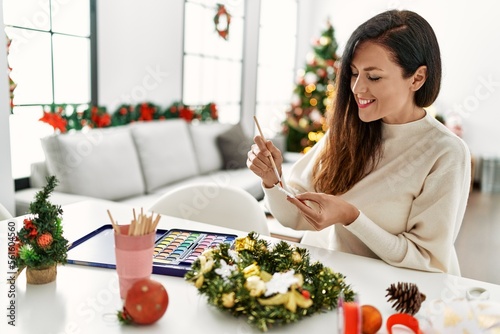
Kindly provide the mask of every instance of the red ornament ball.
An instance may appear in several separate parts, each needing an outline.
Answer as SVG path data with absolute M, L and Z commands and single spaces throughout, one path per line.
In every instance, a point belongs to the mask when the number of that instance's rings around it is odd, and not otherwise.
M 51 234 L 47 232 L 45 233 L 44 233 L 37 238 L 37 243 L 40 247 L 40 248 L 44 249 L 48 247 L 52 244 L 53 240 L 53 238 Z
M 148 278 L 140 280 L 134 283 L 127 293 L 124 307 L 134 323 L 145 325 L 152 324 L 161 318 L 167 310 L 169 299 L 167 291 L 161 283 Z

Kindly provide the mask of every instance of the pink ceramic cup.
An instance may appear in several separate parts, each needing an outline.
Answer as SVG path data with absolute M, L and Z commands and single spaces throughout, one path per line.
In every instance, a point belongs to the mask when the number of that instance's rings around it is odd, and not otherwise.
M 114 233 L 116 264 L 116 268 L 119 279 L 120 293 L 121 298 L 125 299 L 127 293 L 130 287 L 138 280 L 151 277 L 154 247 L 156 233 L 154 232 L 141 236 L 128 236 L 128 230 L 130 225 L 122 225 L 120 228 L 120 234 Z

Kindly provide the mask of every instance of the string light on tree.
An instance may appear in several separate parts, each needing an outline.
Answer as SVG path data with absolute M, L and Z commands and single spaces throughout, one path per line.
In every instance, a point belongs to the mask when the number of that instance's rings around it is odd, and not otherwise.
M 287 116 L 284 125 L 284 129 L 287 139 L 287 150 L 294 152 L 304 152 L 311 148 L 317 141 L 311 141 L 308 133 L 325 132 L 326 116 L 328 113 L 335 97 L 334 86 L 338 65 L 339 58 L 336 54 L 337 47 L 337 43 L 334 36 L 334 27 L 327 21 L 326 29 L 322 32 L 320 37 L 313 42 L 313 51 L 306 56 L 306 63 L 304 68 L 297 71 L 296 84 L 294 91 L 290 108 L 287 112 Z

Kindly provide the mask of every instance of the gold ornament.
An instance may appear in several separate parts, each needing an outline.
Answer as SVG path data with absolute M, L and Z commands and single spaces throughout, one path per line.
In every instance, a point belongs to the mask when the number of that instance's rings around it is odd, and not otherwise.
M 222 303 L 224 307 L 229 308 L 233 307 L 235 304 L 235 292 L 230 292 L 232 293 L 223 294 L 222 297 Z
M 235 241 L 235 245 L 234 247 L 235 251 L 239 252 L 243 250 L 247 250 L 252 251 L 254 250 L 255 242 L 255 241 L 251 239 L 247 236 L 248 237 L 241 238 L 237 238 Z
M 251 276 L 259 276 L 260 274 L 260 267 L 255 263 L 254 263 L 243 269 L 243 271 L 244 277 L 247 278 Z
M 294 251 L 292 254 L 292 261 L 295 263 L 300 263 L 302 261 L 302 257 L 299 252 Z

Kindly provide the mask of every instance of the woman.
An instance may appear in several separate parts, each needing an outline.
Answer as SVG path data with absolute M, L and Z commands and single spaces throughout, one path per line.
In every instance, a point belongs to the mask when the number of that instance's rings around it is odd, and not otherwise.
M 426 112 L 424 108 L 432 104 L 438 96 L 441 78 L 441 64 L 439 46 L 432 28 L 425 19 L 413 12 L 392 10 L 379 14 L 361 25 L 354 31 L 346 46 L 337 83 L 337 93 L 333 114 L 329 121 L 329 129 L 323 138 L 291 168 L 289 177 L 281 182 L 286 190 L 295 196 L 288 196 L 278 189 L 279 183 L 269 158 L 274 160 L 281 175 L 282 153 L 268 141 L 257 135 L 248 156 L 247 166 L 256 174 L 261 177 L 268 207 L 276 219 L 285 226 L 302 230 L 322 230 L 331 226 L 329 247 L 337 250 L 380 259 L 394 266 L 430 271 L 460 274 L 454 243 L 460 228 L 468 197 L 470 182 L 470 153 L 464 142 Z

